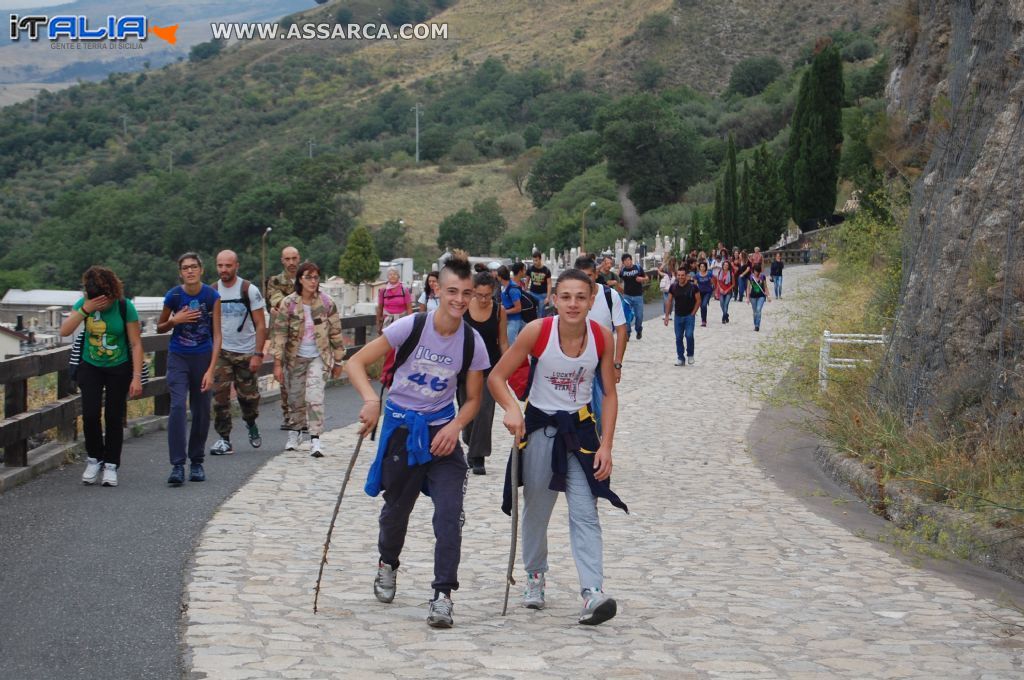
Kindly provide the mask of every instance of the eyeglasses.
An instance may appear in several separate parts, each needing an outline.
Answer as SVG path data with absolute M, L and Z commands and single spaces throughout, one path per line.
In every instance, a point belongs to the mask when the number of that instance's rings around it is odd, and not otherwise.
M 304 275 L 301 277 L 303 280 L 312 281 L 319 281 L 321 276 L 317 275 Z
M 491 294 L 484 294 L 474 293 L 473 298 L 480 301 L 485 301 L 489 300 L 492 296 Z
M 201 269 L 199 264 L 187 264 L 185 265 L 181 265 L 180 268 L 181 271 L 192 271 Z

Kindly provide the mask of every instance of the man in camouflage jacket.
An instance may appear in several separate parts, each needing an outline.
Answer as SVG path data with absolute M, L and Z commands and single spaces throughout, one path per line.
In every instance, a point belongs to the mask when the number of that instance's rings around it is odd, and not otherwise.
M 268 277 L 265 288 L 270 318 L 268 323 L 272 326 L 278 309 L 284 298 L 295 292 L 296 274 L 300 261 L 299 251 L 294 246 L 286 246 L 281 252 L 281 262 L 284 270 L 279 274 Z M 281 429 L 288 430 L 292 429 L 288 419 L 289 410 L 287 389 L 285 383 L 280 383 L 280 391 L 283 420 Z

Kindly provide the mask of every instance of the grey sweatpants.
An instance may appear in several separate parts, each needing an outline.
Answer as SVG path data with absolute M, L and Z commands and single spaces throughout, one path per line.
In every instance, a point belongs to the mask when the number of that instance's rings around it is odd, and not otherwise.
M 548 488 L 552 476 L 551 459 L 554 440 L 554 428 L 537 429 L 530 435 L 523 456 L 522 472 L 524 503 L 522 517 L 522 558 L 527 573 L 548 572 L 548 560 L 547 530 L 552 511 L 559 493 Z M 596 503 L 585 474 L 574 456 L 570 456 L 565 494 L 568 506 L 571 549 L 578 572 L 581 594 L 584 589 L 600 589 L 603 584 L 603 540 Z

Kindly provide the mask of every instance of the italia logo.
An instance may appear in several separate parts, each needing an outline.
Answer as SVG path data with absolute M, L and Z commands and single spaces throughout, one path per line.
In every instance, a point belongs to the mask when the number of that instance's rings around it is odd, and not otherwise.
M 72 41 L 111 41 L 144 40 L 151 34 L 171 44 L 176 44 L 176 32 L 179 25 L 161 27 L 149 24 L 147 17 L 141 15 L 107 16 L 105 21 L 90 21 L 89 17 L 82 15 L 61 15 L 50 17 L 43 15 L 29 15 L 21 16 L 13 14 L 10 17 L 10 37 L 12 41 L 18 41 L 24 37 L 30 40 L 46 39 L 54 42 L 62 38 Z

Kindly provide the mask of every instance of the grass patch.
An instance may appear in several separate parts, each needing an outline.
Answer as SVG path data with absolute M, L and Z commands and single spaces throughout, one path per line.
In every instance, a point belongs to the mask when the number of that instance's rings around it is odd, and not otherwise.
M 899 410 L 883 400 L 876 385 L 884 368 L 884 346 L 834 345 L 836 356 L 871 359 L 873 363 L 851 370 L 830 370 L 827 392 L 819 392 L 818 371 L 820 340 L 825 329 L 838 333 L 883 333 L 893 328 L 900 278 L 900 227 L 904 222 L 906 200 L 901 196 L 886 198 L 890 216 L 881 218 L 862 211 L 842 228 L 828 250 L 835 256 L 824 275 L 828 282 L 800 307 L 804 310 L 778 341 L 763 349 L 762 371 L 775 373 L 778 366 L 795 366 L 795 389 L 771 396 L 773 401 L 799 407 L 809 414 L 808 426 L 845 453 L 874 470 L 881 485 L 897 480 L 911 487 L 920 498 L 971 513 L 977 519 L 1010 535 L 1024 536 L 1024 462 L 1019 449 L 1022 433 L 998 433 L 984 424 L 961 416 L 939 428 L 930 423 L 907 424 Z M 943 548 L 952 542 L 923 523 L 914 534 Z M 973 266 L 973 275 L 982 286 L 990 274 L 983 255 Z M 774 379 L 756 381 L 774 387 Z

